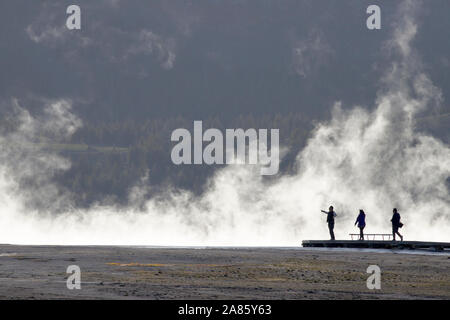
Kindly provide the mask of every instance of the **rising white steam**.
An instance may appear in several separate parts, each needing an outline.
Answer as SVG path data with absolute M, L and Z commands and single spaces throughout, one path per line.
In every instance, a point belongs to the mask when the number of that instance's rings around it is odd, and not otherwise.
M 450 197 L 446 182 L 450 174 L 450 147 L 441 141 L 415 130 L 415 117 L 440 102 L 440 92 L 420 69 L 420 64 L 411 44 L 418 29 L 413 19 L 416 3 L 405 1 L 399 7 L 399 23 L 387 47 L 396 60 L 382 80 L 385 88 L 379 95 L 372 109 L 357 107 L 345 112 L 336 102 L 331 121 L 317 126 L 304 150 L 297 157 L 298 170 L 295 175 L 281 178 L 269 184 L 262 180 L 257 167 L 231 166 L 219 171 L 209 182 L 208 191 L 198 198 L 187 192 L 167 191 L 166 197 L 144 201 L 144 210 L 135 208 L 119 209 L 114 206 L 97 206 L 86 210 L 72 209 L 70 196 L 55 187 L 49 178 L 55 170 L 66 170 L 70 164 L 63 158 L 30 146 L 37 135 L 60 136 L 72 133 L 81 123 L 70 112 L 70 104 L 64 101 L 50 103 L 45 119 L 35 119 L 18 107 L 21 125 L 19 129 L 0 138 L 1 153 L 0 176 L 0 243 L 35 244 L 106 244 L 167 245 L 299 245 L 302 239 L 328 238 L 325 217 L 320 211 L 333 204 L 338 214 L 335 233 L 337 237 L 347 239 L 347 233 L 356 231 L 352 225 L 360 208 L 366 211 L 368 225 L 365 232 L 389 233 L 392 207 L 398 208 L 405 226 L 402 230 L 407 240 L 429 240 L 450 241 Z M 45 201 L 53 208 L 63 209 L 63 214 L 53 215 L 27 211 L 26 205 L 31 199 Z M 20 186 L 28 179 L 38 184 L 32 193 L 23 191 Z M 137 186 L 130 196 L 136 201 L 140 200 L 141 189 Z

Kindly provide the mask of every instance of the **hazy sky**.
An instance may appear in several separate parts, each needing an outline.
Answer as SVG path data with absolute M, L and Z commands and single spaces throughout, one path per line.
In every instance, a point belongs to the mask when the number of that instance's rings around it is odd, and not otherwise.
M 345 107 L 357 103 L 371 108 L 379 86 L 380 75 L 389 63 L 390 57 L 383 43 L 390 35 L 396 22 L 395 11 L 397 1 L 376 1 L 382 8 L 382 30 L 370 31 L 366 28 L 366 7 L 374 1 L 304 1 L 294 0 L 272 1 L 267 0 L 139 1 L 108 0 L 48 1 L 2 0 L 0 4 L 0 98 L 7 102 L 12 96 L 20 99 L 26 108 L 41 107 L 40 99 L 53 98 L 67 98 L 73 101 L 74 112 L 84 119 L 120 119 L 135 112 L 140 118 L 181 114 L 200 119 L 211 114 L 267 113 L 301 111 L 313 117 L 327 114 L 334 101 L 341 100 Z M 447 14 L 450 10 L 450 2 L 445 0 L 426 1 L 419 19 L 420 29 L 414 44 L 423 59 L 426 70 L 435 84 L 443 90 L 444 98 L 450 96 L 450 25 Z M 65 28 L 66 9 L 69 4 L 78 4 L 82 11 L 82 31 L 70 31 Z

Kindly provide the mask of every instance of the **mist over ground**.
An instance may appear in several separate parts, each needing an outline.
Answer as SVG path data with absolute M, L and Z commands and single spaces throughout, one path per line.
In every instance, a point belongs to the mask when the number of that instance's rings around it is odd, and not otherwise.
M 208 10 L 193 3 L 189 10 L 179 10 L 178 5 L 161 4 L 161 10 L 171 18 L 165 28 L 138 28 L 129 21 L 120 31 L 108 19 L 133 12 L 131 7 L 121 11 L 123 1 L 104 1 L 102 18 L 88 29 L 105 32 L 98 40 L 90 33 L 73 36 L 54 27 L 58 6 L 47 2 L 35 10 L 40 13 L 22 26 L 21 39 L 42 59 L 50 52 L 62 53 L 56 65 L 67 63 L 73 70 L 53 69 L 52 83 L 41 80 L 39 73 L 30 78 L 25 76 L 24 59 L 13 60 L 23 69 L 7 69 L 8 79 L 3 72 L 0 172 L 0 243 L 31 244 L 239 245 L 299 245 L 301 240 L 329 238 L 324 216 L 320 211 L 333 204 L 338 215 L 335 232 L 337 238 L 347 239 L 359 209 L 367 213 L 367 233 L 390 233 L 392 208 L 398 208 L 405 226 L 402 230 L 406 240 L 450 241 L 450 199 L 449 195 L 450 155 L 448 128 L 424 123 L 430 119 L 445 120 L 448 83 L 448 43 L 435 38 L 436 51 L 430 54 L 423 32 L 435 31 L 430 20 L 439 25 L 444 22 L 430 18 L 439 15 L 439 6 L 415 0 L 383 5 L 383 28 L 378 35 L 365 29 L 365 4 L 331 5 L 325 1 L 298 3 L 301 14 L 316 12 L 322 21 L 301 35 L 293 17 L 281 23 L 281 17 L 291 17 L 292 2 L 286 1 L 286 7 L 267 1 L 260 4 L 245 0 L 232 5 L 218 1 Z M 72 170 L 77 160 L 52 146 L 68 144 L 89 122 L 118 121 L 128 112 L 131 118 L 182 115 L 188 119 L 217 118 L 228 124 L 240 115 L 251 115 L 254 122 L 246 125 L 252 127 L 261 115 L 280 113 L 280 117 L 297 111 L 310 118 L 307 136 L 293 144 L 286 138 L 280 152 L 288 159 L 287 169 L 270 179 L 260 176 L 257 166 L 234 165 L 212 169 L 204 179 L 200 192 L 165 181 L 156 187 L 152 182 L 154 170 L 139 172 L 127 189 L 125 202 L 119 202 L 112 194 L 83 207 L 78 205 L 79 194 L 56 178 Z M 196 54 L 204 36 L 211 41 L 204 26 L 211 26 L 214 13 L 228 14 L 238 23 L 216 24 L 218 41 L 202 55 Z M 332 17 L 346 16 L 353 17 L 347 26 L 341 20 L 339 26 L 350 33 L 336 38 L 330 33 L 337 21 Z M 108 76 L 101 64 L 117 72 L 116 83 L 103 87 Z M 278 29 L 284 29 L 286 38 L 278 43 L 257 36 L 275 38 Z M 166 142 L 155 142 L 163 154 L 170 154 L 169 135 Z M 239 89 L 230 85 L 240 73 L 252 79 L 240 79 Z M 102 171 L 101 161 L 92 156 L 87 164 L 99 165 L 98 174 Z M 78 85 L 76 77 L 89 77 L 89 85 Z M 345 43 L 354 39 L 352 32 L 362 40 L 346 48 Z M 255 12 L 268 14 L 261 21 L 248 18 L 257 16 Z M 128 150 L 129 163 L 140 157 Z M 92 58 L 101 54 L 103 62 L 96 64 Z M 206 62 L 190 64 L 200 58 L 209 57 Z M 120 153 L 120 145 L 114 145 L 111 152 Z M 152 105 L 147 109 L 139 104 L 143 100 Z M 115 43 L 108 40 L 110 36 L 121 36 Z M 169 157 L 150 161 L 170 162 Z M 276 5 L 279 11 L 268 15 Z M 237 37 L 223 42 L 231 34 Z M 119 166 L 117 172 L 127 169 Z

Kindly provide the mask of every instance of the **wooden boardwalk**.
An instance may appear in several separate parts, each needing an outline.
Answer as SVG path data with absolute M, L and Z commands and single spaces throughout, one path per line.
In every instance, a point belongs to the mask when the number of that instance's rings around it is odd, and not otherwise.
M 446 249 L 450 249 L 450 243 L 440 242 L 433 242 L 411 241 L 399 241 L 367 240 L 362 241 L 360 240 L 305 240 L 301 242 L 303 247 L 317 247 L 340 248 L 367 248 L 390 249 L 433 249 L 437 251 L 441 251 Z

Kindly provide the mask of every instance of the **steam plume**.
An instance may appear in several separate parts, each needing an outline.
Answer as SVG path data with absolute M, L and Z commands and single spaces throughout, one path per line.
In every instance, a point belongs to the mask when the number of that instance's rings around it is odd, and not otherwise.
M 337 238 L 347 238 L 359 208 L 367 212 L 367 232 L 390 232 L 391 209 L 397 206 L 403 218 L 405 239 L 450 241 L 450 197 L 446 182 L 450 174 L 450 147 L 430 135 L 416 131 L 415 120 L 421 113 L 441 102 L 441 94 L 421 68 L 420 61 L 412 46 L 418 28 L 414 20 L 418 2 L 404 1 L 399 6 L 399 22 L 386 48 L 395 59 L 382 80 L 384 87 L 371 108 L 355 107 L 346 111 L 338 101 L 334 106 L 331 121 L 320 124 L 315 128 L 305 148 L 297 156 L 297 173 L 271 182 L 263 181 L 257 169 L 243 166 L 227 167 L 217 172 L 209 182 L 207 191 L 199 198 L 186 191 L 169 190 L 163 198 L 143 199 L 144 211 L 131 207 L 119 210 L 116 206 L 95 206 L 87 210 L 71 208 L 70 196 L 54 187 L 49 178 L 55 170 L 66 170 L 70 165 L 65 159 L 39 149 L 27 147 L 38 134 L 61 135 L 71 134 L 81 123 L 71 112 L 67 101 L 50 104 L 46 119 L 35 119 L 18 106 L 20 123 L 17 131 L 3 135 L 0 139 L 1 150 L 0 179 L 0 243 L 56 244 L 127 244 L 152 245 L 299 245 L 301 239 L 327 238 L 325 218 L 319 211 L 333 204 L 337 212 L 336 231 Z M 26 202 L 37 197 L 66 210 L 57 216 L 27 211 Z M 24 179 L 37 182 L 43 188 L 35 190 L 38 196 L 23 191 L 20 186 Z M 136 187 L 130 196 L 138 202 L 141 192 Z

